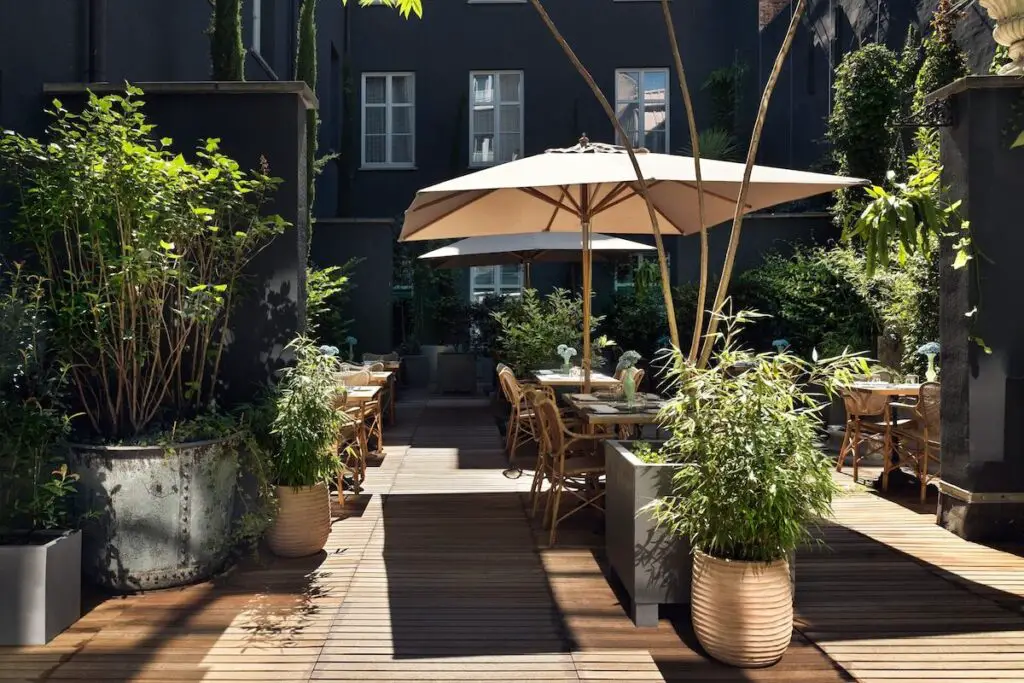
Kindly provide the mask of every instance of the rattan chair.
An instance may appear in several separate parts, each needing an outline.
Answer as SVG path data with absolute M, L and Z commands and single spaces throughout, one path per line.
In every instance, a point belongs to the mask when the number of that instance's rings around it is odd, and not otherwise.
M 917 402 L 913 405 L 901 404 L 893 404 L 911 412 L 911 419 L 893 430 L 894 441 L 901 460 L 905 459 L 914 465 L 915 472 L 920 482 L 920 499 L 923 503 L 926 499 L 928 482 L 941 476 L 940 448 L 941 444 L 940 387 L 939 382 L 927 382 L 921 385 Z M 931 467 L 932 462 L 936 465 L 934 474 Z
M 544 386 L 520 382 L 509 366 L 502 364 L 498 366 L 498 380 L 504 396 L 510 406 L 510 411 L 508 425 L 506 431 L 505 447 L 511 466 L 519 448 L 532 441 L 537 441 L 537 429 L 532 405 L 528 401 L 524 392 L 528 389 L 542 392 L 553 401 L 555 398 L 553 390 Z
M 535 392 L 534 410 L 536 414 L 540 439 L 539 458 L 540 463 L 535 473 L 531 494 L 533 498 L 531 514 L 535 515 L 543 481 L 547 479 L 550 483 L 545 510 L 545 520 L 550 529 L 549 545 L 555 545 L 558 524 L 582 509 L 593 507 L 603 513 L 605 462 L 601 446 L 603 440 L 614 438 L 613 434 L 581 434 L 567 430 L 555 402 Z M 568 493 L 577 499 L 578 503 L 566 513 L 560 512 L 563 493 Z
M 852 454 L 853 476 L 856 481 L 861 460 L 869 455 L 880 451 L 883 458 L 883 490 L 887 489 L 889 473 L 892 469 L 891 448 L 891 429 L 889 399 L 886 395 L 858 389 L 848 389 L 842 394 L 847 416 L 845 435 L 839 453 L 835 470 L 842 472 L 846 457 Z
M 344 505 L 343 483 L 345 473 L 352 474 L 354 492 L 359 493 L 366 474 L 367 443 L 365 425 L 362 415 L 361 408 L 357 406 L 347 407 L 344 393 L 339 391 L 335 403 L 335 409 L 342 413 L 342 422 L 340 426 L 335 448 L 342 466 L 338 474 L 337 483 L 339 504 Z
M 380 399 L 364 402 L 361 406 L 363 417 L 367 425 L 368 438 L 376 438 L 376 452 L 383 452 L 384 445 L 382 429 L 383 429 L 383 405 Z M 363 368 L 357 371 L 342 373 L 339 378 L 346 386 L 372 386 L 372 373 L 367 369 Z

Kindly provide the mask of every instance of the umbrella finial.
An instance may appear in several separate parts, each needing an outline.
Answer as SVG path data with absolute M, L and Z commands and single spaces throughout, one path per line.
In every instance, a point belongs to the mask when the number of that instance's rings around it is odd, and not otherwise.
M 584 131 L 579 139 L 579 145 L 584 148 L 590 146 L 590 141 L 585 132 Z

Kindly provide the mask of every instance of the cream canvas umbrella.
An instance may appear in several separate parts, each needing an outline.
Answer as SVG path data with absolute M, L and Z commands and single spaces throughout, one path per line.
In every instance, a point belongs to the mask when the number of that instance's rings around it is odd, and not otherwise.
M 406 212 L 400 240 L 423 240 L 534 232 L 583 232 L 584 333 L 582 361 L 585 387 L 589 385 L 590 355 L 590 232 L 651 234 L 652 228 L 630 159 L 622 147 L 591 143 L 584 137 L 576 147 L 559 149 L 495 166 L 420 190 Z M 694 159 L 690 157 L 650 153 L 638 149 L 637 157 L 663 235 L 689 235 L 700 231 Z M 853 186 L 868 184 L 865 180 L 754 165 L 744 213 Z M 701 160 L 707 227 L 732 219 L 744 172 L 744 164 L 710 160 Z
M 430 261 L 435 267 L 444 268 L 502 265 L 524 265 L 526 288 L 530 287 L 530 267 L 532 263 L 545 262 L 565 262 L 582 260 L 583 242 L 581 233 L 564 233 L 534 232 L 514 235 L 494 235 L 468 238 L 421 255 L 419 259 Z M 593 259 L 603 259 L 612 254 L 631 252 L 654 251 L 655 247 L 641 243 L 606 235 L 592 234 L 590 247 Z

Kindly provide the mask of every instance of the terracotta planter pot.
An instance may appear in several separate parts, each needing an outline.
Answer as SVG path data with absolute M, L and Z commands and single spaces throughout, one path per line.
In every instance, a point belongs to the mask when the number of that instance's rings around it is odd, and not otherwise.
M 266 536 L 267 543 L 273 553 L 281 557 L 294 558 L 315 554 L 323 549 L 329 536 L 331 526 L 329 489 L 325 483 L 320 483 L 310 487 L 276 487 L 276 494 L 279 504 L 278 516 Z
M 785 653 L 791 640 L 793 621 L 793 600 L 789 562 L 782 560 L 768 564 L 727 560 L 712 557 L 697 550 L 694 555 L 692 587 L 692 618 L 694 630 L 701 645 L 715 659 L 734 666 L 748 668 L 768 666 L 777 662 Z
M 997 43 L 1008 48 L 1012 62 L 999 71 L 1001 75 L 1019 75 L 1024 73 L 1024 0 L 980 0 L 980 3 L 997 23 L 992 35 Z

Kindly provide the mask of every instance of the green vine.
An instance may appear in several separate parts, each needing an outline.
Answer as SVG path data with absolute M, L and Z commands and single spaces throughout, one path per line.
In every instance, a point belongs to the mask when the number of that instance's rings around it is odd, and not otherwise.
M 212 68 L 211 75 L 214 81 L 244 81 L 245 58 L 246 54 L 242 37 L 241 18 L 242 0 L 212 0 L 213 10 L 209 32 Z

